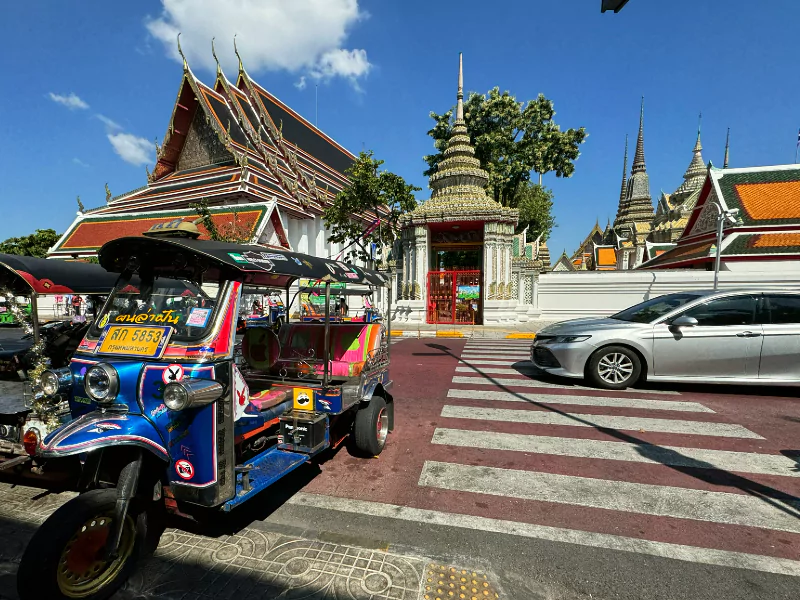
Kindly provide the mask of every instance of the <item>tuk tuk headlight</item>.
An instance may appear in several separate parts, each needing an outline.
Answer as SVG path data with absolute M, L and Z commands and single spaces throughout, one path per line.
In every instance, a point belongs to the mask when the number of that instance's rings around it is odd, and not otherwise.
M 117 395 L 119 390 L 119 378 L 117 372 L 111 365 L 104 363 L 100 363 L 89 368 L 86 372 L 84 379 L 84 388 L 89 397 L 99 403 L 108 403 L 113 402 Z
M 179 411 L 191 407 L 196 407 L 205 405 L 215 401 L 223 395 L 224 389 L 222 385 L 216 381 L 204 379 L 184 379 L 184 380 L 167 384 L 164 390 L 163 395 L 164 404 L 172 411 Z
M 72 383 L 72 374 L 69 368 L 64 368 L 53 370 L 45 370 L 42 374 L 40 380 L 42 391 L 47 396 L 51 396 L 68 391 L 69 387 Z

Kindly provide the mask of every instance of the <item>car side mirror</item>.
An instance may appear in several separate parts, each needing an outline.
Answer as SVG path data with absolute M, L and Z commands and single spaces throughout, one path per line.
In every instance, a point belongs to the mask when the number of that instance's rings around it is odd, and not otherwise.
M 692 327 L 698 325 L 698 320 L 693 317 L 684 315 L 677 318 L 671 323 L 671 327 Z

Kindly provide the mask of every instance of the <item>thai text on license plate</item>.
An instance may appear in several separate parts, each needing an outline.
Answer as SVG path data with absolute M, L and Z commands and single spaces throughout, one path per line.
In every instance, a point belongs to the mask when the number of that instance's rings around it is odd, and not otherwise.
M 152 358 L 160 358 L 163 353 L 173 328 L 168 326 L 154 327 L 145 327 L 108 325 L 101 336 L 95 353 L 102 354 L 111 354 Z

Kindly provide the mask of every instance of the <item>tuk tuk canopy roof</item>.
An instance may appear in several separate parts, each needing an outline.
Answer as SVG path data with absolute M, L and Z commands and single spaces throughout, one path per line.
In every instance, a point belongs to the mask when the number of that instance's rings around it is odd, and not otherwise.
M 27 296 L 33 292 L 39 295 L 70 294 L 109 294 L 116 282 L 117 276 L 96 264 L 90 263 L 39 258 L 27 256 L 0 254 L 0 290 L 7 290 L 19 296 Z
M 99 263 L 109 271 L 118 273 L 131 268 L 138 269 L 140 274 L 146 269 L 152 269 L 154 275 L 176 278 L 184 278 L 208 281 L 230 279 L 253 285 L 285 288 L 299 279 L 336 283 L 340 282 L 366 285 L 385 286 L 389 279 L 381 273 L 342 262 L 255 245 L 249 245 L 176 237 L 127 237 L 108 242 L 99 251 Z

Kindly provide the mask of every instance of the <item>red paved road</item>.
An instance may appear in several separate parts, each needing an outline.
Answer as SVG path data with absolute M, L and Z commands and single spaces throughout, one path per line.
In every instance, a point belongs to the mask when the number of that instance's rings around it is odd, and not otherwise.
M 791 396 L 793 390 L 673 387 L 679 394 L 662 394 L 637 391 L 621 393 L 582 389 L 563 387 L 524 387 L 452 382 L 453 375 L 483 377 L 478 373 L 454 372 L 466 344 L 463 340 L 407 340 L 393 345 L 392 377 L 395 381 L 396 429 L 379 459 L 365 461 L 342 451 L 321 466 L 323 472 L 305 488 L 306 492 L 363 500 L 635 538 L 790 559 L 800 558 L 800 476 L 764 474 L 585 457 L 573 457 L 520 451 L 461 447 L 431 443 L 436 428 L 606 441 L 781 456 L 800 450 L 800 400 Z M 783 514 L 793 515 L 797 525 L 760 527 L 692 518 L 692 498 L 677 509 L 687 512 L 682 517 L 642 514 L 664 508 L 657 502 L 642 512 L 576 505 L 558 501 L 563 490 L 552 488 L 553 501 L 521 499 L 505 495 L 504 490 L 456 491 L 419 483 L 426 461 L 524 471 L 520 479 L 534 483 L 549 473 L 585 478 L 590 496 L 595 484 L 626 482 L 692 490 L 723 492 L 777 508 Z M 765 439 L 754 439 L 559 425 L 519 423 L 442 417 L 445 405 L 542 413 L 580 413 L 584 419 L 605 415 L 676 421 L 738 425 Z M 529 403 L 447 397 L 449 389 L 610 398 L 627 398 L 698 403 L 714 412 L 689 412 L 535 402 Z M 526 344 L 468 342 L 472 354 L 490 352 L 502 361 L 504 352 L 524 348 Z M 530 375 L 487 375 L 487 377 L 531 381 Z M 732 513 L 736 523 L 746 522 L 750 515 Z M 476 370 L 488 366 L 471 357 L 468 361 Z M 469 476 L 466 486 L 475 484 Z

